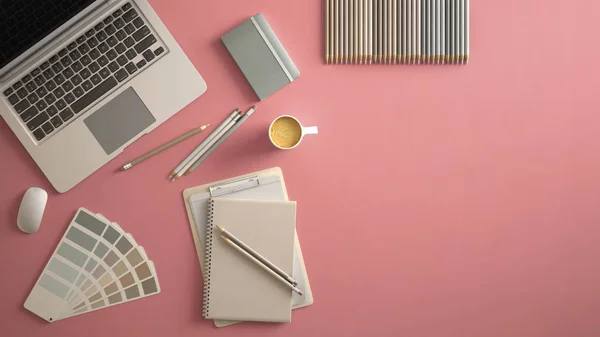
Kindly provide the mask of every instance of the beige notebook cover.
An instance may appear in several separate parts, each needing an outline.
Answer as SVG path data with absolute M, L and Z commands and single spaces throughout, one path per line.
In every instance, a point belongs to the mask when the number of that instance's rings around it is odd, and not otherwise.
M 207 235 L 207 250 L 205 258 L 206 272 L 204 296 L 204 316 L 208 319 L 217 319 L 276 322 L 291 322 L 291 312 L 292 291 L 275 278 L 225 242 L 216 228 L 217 225 L 222 226 L 250 247 L 283 270 L 286 274 L 291 275 L 293 270 L 293 260 L 296 211 L 296 203 L 291 201 L 273 201 L 215 198 L 209 204 Z
M 257 175 L 260 179 L 272 176 L 277 176 L 281 179 L 282 189 L 285 200 L 289 200 L 281 168 L 277 167 L 271 168 L 223 180 L 210 183 L 205 185 L 193 187 L 184 190 L 182 194 L 188 217 L 194 243 L 196 247 L 198 257 L 201 267 L 203 278 L 205 278 L 204 251 L 200 242 L 200 236 L 198 232 L 198 224 L 194 219 L 190 198 L 194 195 L 209 192 L 209 187 L 216 186 Z M 312 292 L 306 269 L 300 244 L 297 233 L 295 239 L 296 252 L 299 256 L 300 264 L 299 268 L 304 275 L 306 282 L 304 293 L 305 302 L 292 306 L 292 310 L 312 305 L 314 301 L 313 300 Z M 239 323 L 241 321 L 214 320 L 215 327 L 224 327 Z

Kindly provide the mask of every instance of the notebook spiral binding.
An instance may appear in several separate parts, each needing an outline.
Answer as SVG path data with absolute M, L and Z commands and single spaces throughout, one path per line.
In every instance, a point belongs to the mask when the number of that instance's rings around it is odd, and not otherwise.
M 213 221 L 214 213 L 214 200 L 210 199 L 208 206 L 207 215 L 206 240 L 205 262 L 204 285 L 203 312 L 203 315 L 205 318 L 209 316 L 210 290 L 210 285 L 211 265 L 212 261 L 211 252 L 213 231 L 214 225 Z

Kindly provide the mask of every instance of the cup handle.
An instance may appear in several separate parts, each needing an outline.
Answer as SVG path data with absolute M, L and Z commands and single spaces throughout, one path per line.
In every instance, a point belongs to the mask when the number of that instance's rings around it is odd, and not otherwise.
M 313 126 L 309 127 L 303 127 L 303 134 L 305 135 L 309 135 L 318 134 L 318 127 L 316 126 Z

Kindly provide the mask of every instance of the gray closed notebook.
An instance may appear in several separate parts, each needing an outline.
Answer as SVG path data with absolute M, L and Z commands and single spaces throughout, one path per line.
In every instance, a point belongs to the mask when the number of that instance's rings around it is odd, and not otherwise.
M 205 263 L 204 317 L 208 319 L 277 322 L 291 322 L 292 290 L 286 286 L 232 247 L 225 243 L 215 226 L 220 225 L 286 273 L 292 275 L 293 267 L 296 203 L 291 201 L 273 201 L 215 198 L 209 202 Z
M 222 37 L 223 42 L 250 84 L 259 98 L 263 100 L 299 77 L 299 72 L 281 43 L 262 14 L 257 14 L 241 24 Z

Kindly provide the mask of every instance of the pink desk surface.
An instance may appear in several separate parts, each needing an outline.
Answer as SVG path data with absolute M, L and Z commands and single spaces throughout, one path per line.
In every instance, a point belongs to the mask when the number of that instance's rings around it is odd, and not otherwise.
M 323 60 L 322 1 L 212 1 L 154 0 L 150 2 L 209 84 L 207 93 L 150 134 L 130 146 L 124 153 L 65 195 L 56 193 L 4 122 L 0 122 L 0 330 L 2 336 L 149 336 L 291 336 L 532 337 L 597 336 L 600 332 L 600 270 L 598 264 L 600 241 L 600 142 L 598 42 L 600 3 L 593 1 L 471 1 L 471 63 L 467 66 L 325 66 Z M 314 306 L 294 311 L 292 325 L 245 324 L 219 329 L 201 317 L 202 278 L 181 196 L 182 189 L 274 166 L 282 166 L 291 199 L 299 201 L 297 227 L 315 298 Z M 74 213 L 80 205 L 105 215 L 131 232 L 155 262 L 162 288 L 160 295 L 48 325 L 21 307 Z M 258 11 L 265 15 L 301 71 L 300 79 L 259 105 L 257 113 L 191 176 L 171 184 L 165 179 L 170 170 L 199 142 L 197 137 L 126 173 L 115 172 L 119 165 L 196 125 L 221 122 L 235 107 L 247 108 L 257 100 L 220 41 L 220 36 Z M 267 137 L 268 124 L 279 114 L 293 114 L 307 125 L 319 125 L 320 135 L 307 138 L 297 150 L 285 152 L 272 149 Z M 32 185 L 51 191 L 41 230 L 35 235 L 22 234 L 15 225 L 21 195 Z

